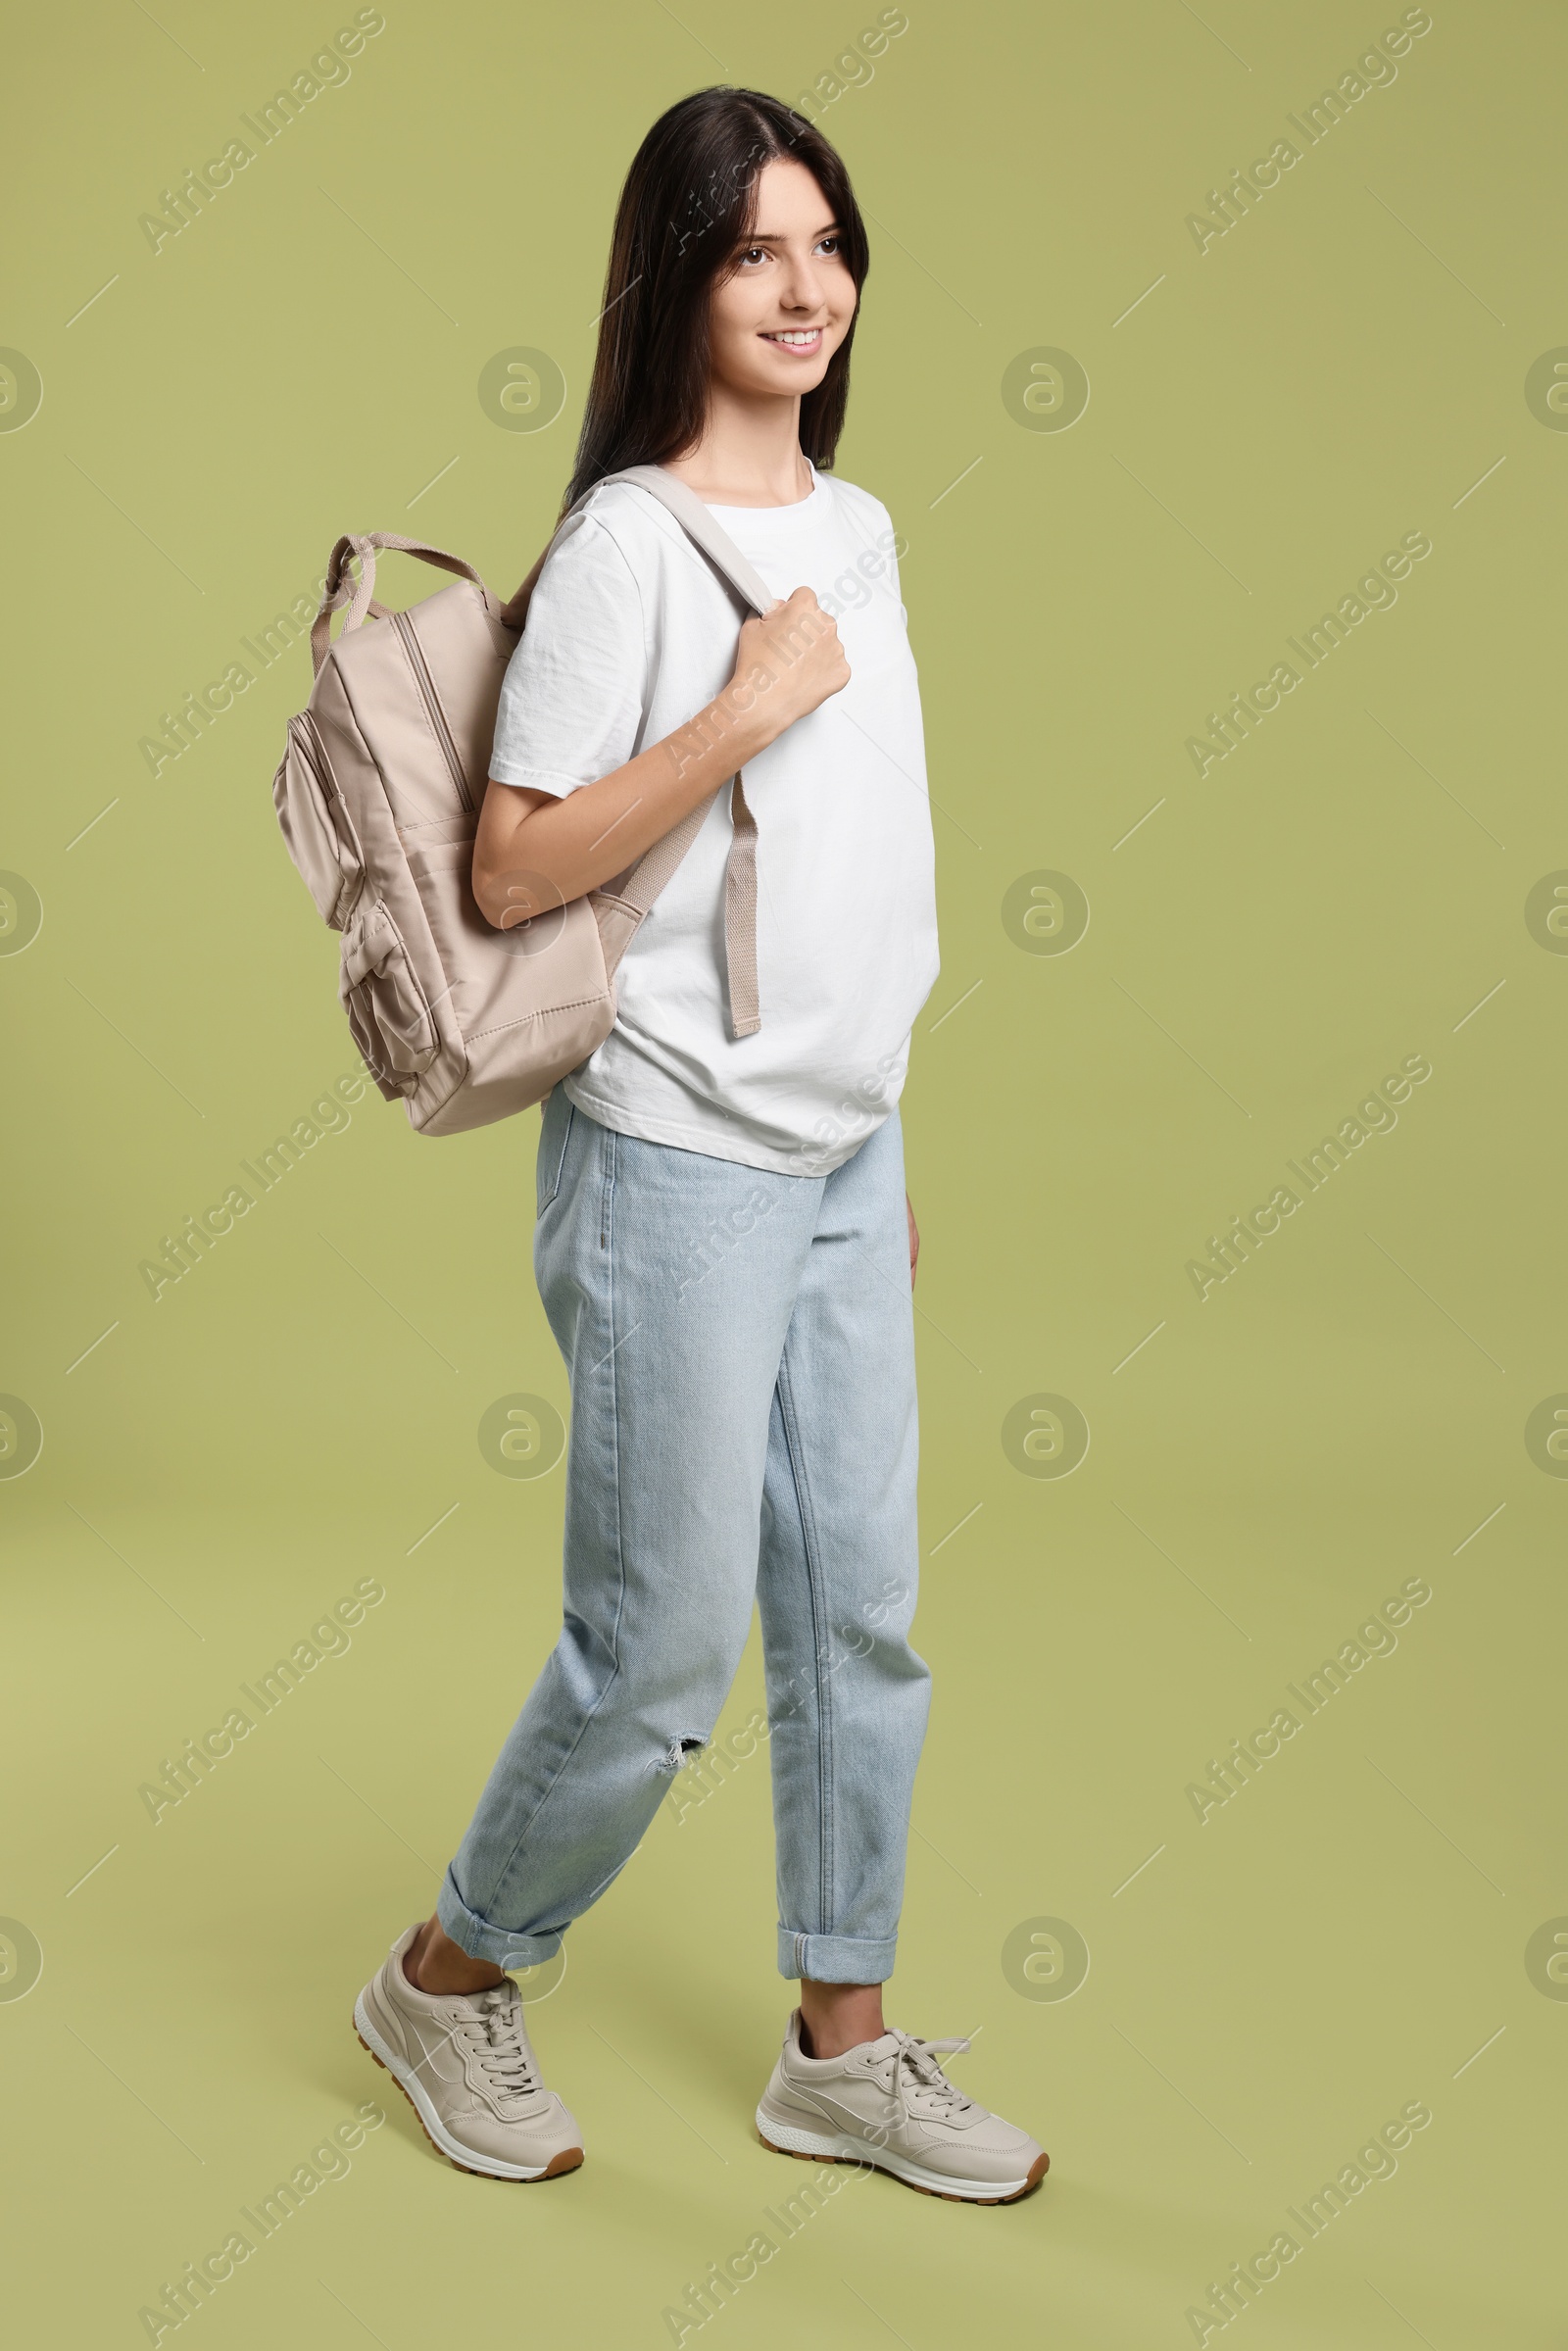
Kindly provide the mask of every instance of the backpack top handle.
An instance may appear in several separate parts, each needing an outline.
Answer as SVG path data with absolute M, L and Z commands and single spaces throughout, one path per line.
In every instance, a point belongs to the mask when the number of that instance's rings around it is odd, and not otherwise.
M 385 618 L 388 611 L 373 600 L 377 551 L 406 553 L 470 581 L 479 591 L 490 616 L 500 620 L 503 608 L 473 566 L 460 557 L 424 542 L 382 531 L 364 534 L 344 534 L 333 548 L 323 585 L 323 598 L 310 634 L 314 673 L 318 675 L 329 648 L 331 613 L 347 603 L 343 633 L 359 628 L 367 617 Z M 351 580 L 348 567 L 358 562 L 359 579 Z

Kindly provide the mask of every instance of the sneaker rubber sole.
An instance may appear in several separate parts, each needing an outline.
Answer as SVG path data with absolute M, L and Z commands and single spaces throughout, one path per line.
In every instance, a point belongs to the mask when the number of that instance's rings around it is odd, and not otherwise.
M 1012 2204 L 1036 2189 L 1049 2170 L 1050 2156 L 1042 2152 L 1021 2180 L 1004 2182 L 967 2180 L 929 2171 L 905 2158 L 843 2133 L 813 2132 L 776 2122 L 760 2106 L 756 2120 L 761 2143 L 772 2151 L 798 2159 L 875 2167 L 918 2192 L 949 2200 L 992 2205 Z
M 427 2137 L 455 2168 L 477 2177 L 523 2182 L 559 2177 L 578 2169 L 585 2159 L 581 2147 L 559 2150 L 545 2166 L 529 2168 L 484 2160 L 453 2138 L 443 2126 L 426 2091 L 414 2071 L 391 2050 L 374 2030 L 365 2012 L 362 1999 L 357 2001 L 352 2021 L 361 2045 L 378 2066 L 389 2073 L 410 2102 Z

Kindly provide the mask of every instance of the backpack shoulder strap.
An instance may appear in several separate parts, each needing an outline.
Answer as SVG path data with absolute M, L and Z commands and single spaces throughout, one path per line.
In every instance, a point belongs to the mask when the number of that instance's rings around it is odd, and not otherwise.
M 742 774 L 737 773 L 729 786 L 732 834 L 725 874 L 725 930 L 728 1001 L 732 1033 L 737 1039 L 757 1032 L 761 1026 L 756 947 L 758 826 L 746 799 Z M 685 482 L 659 465 L 629 467 L 606 479 L 630 482 L 657 497 L 750 610 L 760 616 L 777 602 L 753 565 L 718 523 L 711 511 Z M 706 818 L 709 802 L 695 810 L 644 856 L 618 895 L 641 913 L 649 908 L 682 860 Z
M 766 612 L 776 601 L 749 561 L 719 525 L 710 510 L 685 482 L 660 465 L 649 465 L 630 467 L 606 477 L 604 482 L 626 482 L 646 490 L 662 503 L 748 606 L 759 615 Z
M 758 829 L 738 772 L 729 784 L 732 836 L 725 874 L 725 927 L 728 1000 L 732 1034 L 737 1038 L 756 1033 L 761 1025 L 758 979 L 756 936 Z M 760 616 L 777 602 L 758 572 L 688 485 L 662 467 L 651 465 L 625 468 L 593 485 L 564 516 L 551 546 L 581 512 L 594 489 L 622 481 L 645 490 L 662 504 L 748 609 Z M 711 801 L 701 804 L 646 853 L 628 874 L 591 894 L 612 972 L 633 932 L 681 863 L 706 819 Z M 543 556 L 502 615 L 509 627 L 521 627 L 529 596 L 545 561 Z
M 658 465 L 643 465 L 622 469 L 590 486 L 564 516 L 521 586 L 503 609 L 500 616 L 509 628 L 521 631 L 531 595 L 549 554 L 581 514 L 596 489 L 623 481 L 645 490 L 663 506 L 745 604 L 758 615 L 766 612 L 775 601 L 751 563 L 718 524 L 712 513 L 687 484 Z

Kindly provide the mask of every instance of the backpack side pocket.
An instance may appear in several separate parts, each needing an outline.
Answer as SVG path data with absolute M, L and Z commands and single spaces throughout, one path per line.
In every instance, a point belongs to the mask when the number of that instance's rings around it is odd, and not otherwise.
M 273 806 L 292 860 L 307 883 L 321 918 L 332 928 L 341 931 L 364 886 L 366 868 L 363 850 L 317 727 L 309 711 L 290 719 L 285 753 L 273 780 Z

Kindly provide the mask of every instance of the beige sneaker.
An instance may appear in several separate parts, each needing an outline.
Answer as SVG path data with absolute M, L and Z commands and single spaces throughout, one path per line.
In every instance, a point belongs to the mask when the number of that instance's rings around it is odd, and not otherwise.
M 524 2026 L 520 1993 L 513 1980 L 474 1995 L 429 1995 L 416 1987 L 404 1974 L 403 1960 L 419 1929 L 416 1923 L 394 1943 L 388 1959 L 355 2002 L 354 2023 L 363 2046 L 399 2082 L 434 2145 L 460 2169 L 506 2180 L 532 2180 L 572 2171 L 584 2161 L 578 2126 L 560 2098 L 543 2087 Z
M 802 2159 L 871 2164 L 925 2193 L 990 2204 L 1012 2202 L 1037 2185 L 1049 2168 L 1049 2158 L 1024 2131 L 993 2115 L 949 2082 L 936 2053 L 966 2051 L 969 2040 L 924 2040 L 896 2030 L 830 2060 L 812 2060 L 800 2045 L 800 2012 L 792 2015 L 778 2063 L 757 2112 L 757 2126 L 765 2146 Z

